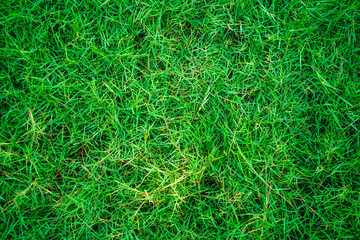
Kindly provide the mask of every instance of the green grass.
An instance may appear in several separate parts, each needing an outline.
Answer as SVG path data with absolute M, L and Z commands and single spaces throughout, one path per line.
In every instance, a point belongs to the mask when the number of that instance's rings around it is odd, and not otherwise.
M 162 1 L 95 0 L 89 1 L 2 0 L 0 8 L 0 239 L 297 239 L 358 239 L 360 235 L 360 65 L 360 1 L 323 0 L 267 1 L 176 0 Z

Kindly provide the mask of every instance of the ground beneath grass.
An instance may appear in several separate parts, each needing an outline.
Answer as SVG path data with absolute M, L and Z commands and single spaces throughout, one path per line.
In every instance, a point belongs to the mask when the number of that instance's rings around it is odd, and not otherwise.
M 346 239 L 358 239 L 360 235 L 360 68 L 360 2 L 335 0 L 313 1 L 309 0 L 281 1 L 186 1 L 110 1 L 100 0 L 86 1 L 2 0 L 0 7 L 0 239 Z

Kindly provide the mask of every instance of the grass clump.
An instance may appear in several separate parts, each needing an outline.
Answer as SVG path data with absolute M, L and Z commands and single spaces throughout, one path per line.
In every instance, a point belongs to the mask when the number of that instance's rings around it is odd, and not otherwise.
M 2 239 L 166 239 L 357 239 L 360 235 L 360 168 L 359 139 L 360 95 L 359 66 L 360 2 L 331 0 L 317 1 L 224 1 L 220 0 L 198 1 L 50 1 L 34 0 L 30 1 L 2 1 L 0 11 L 0 235 Z

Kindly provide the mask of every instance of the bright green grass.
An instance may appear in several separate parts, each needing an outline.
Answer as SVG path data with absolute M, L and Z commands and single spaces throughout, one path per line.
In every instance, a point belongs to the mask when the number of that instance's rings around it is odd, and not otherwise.
M 358 239 L 360 235 L 360 48 L 360 1 L 325 0 L 321 1 L 298 0 L 294 1 L 129 1 L 97 0 L 89 1 L 1 0 L 0 13 L 0 239 L 186 239 Z

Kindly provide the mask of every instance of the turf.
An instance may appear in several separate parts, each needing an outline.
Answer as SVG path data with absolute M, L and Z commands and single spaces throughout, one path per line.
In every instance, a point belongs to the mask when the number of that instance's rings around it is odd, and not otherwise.
M 88 1 L 2 0 L 0 8 L 0 239 L 351 239 L 358 239 L 360 235 L 360 41 L 360 1 L 323 0 L 265 1 L 178 0 L 158 1 L 98 0 Z

